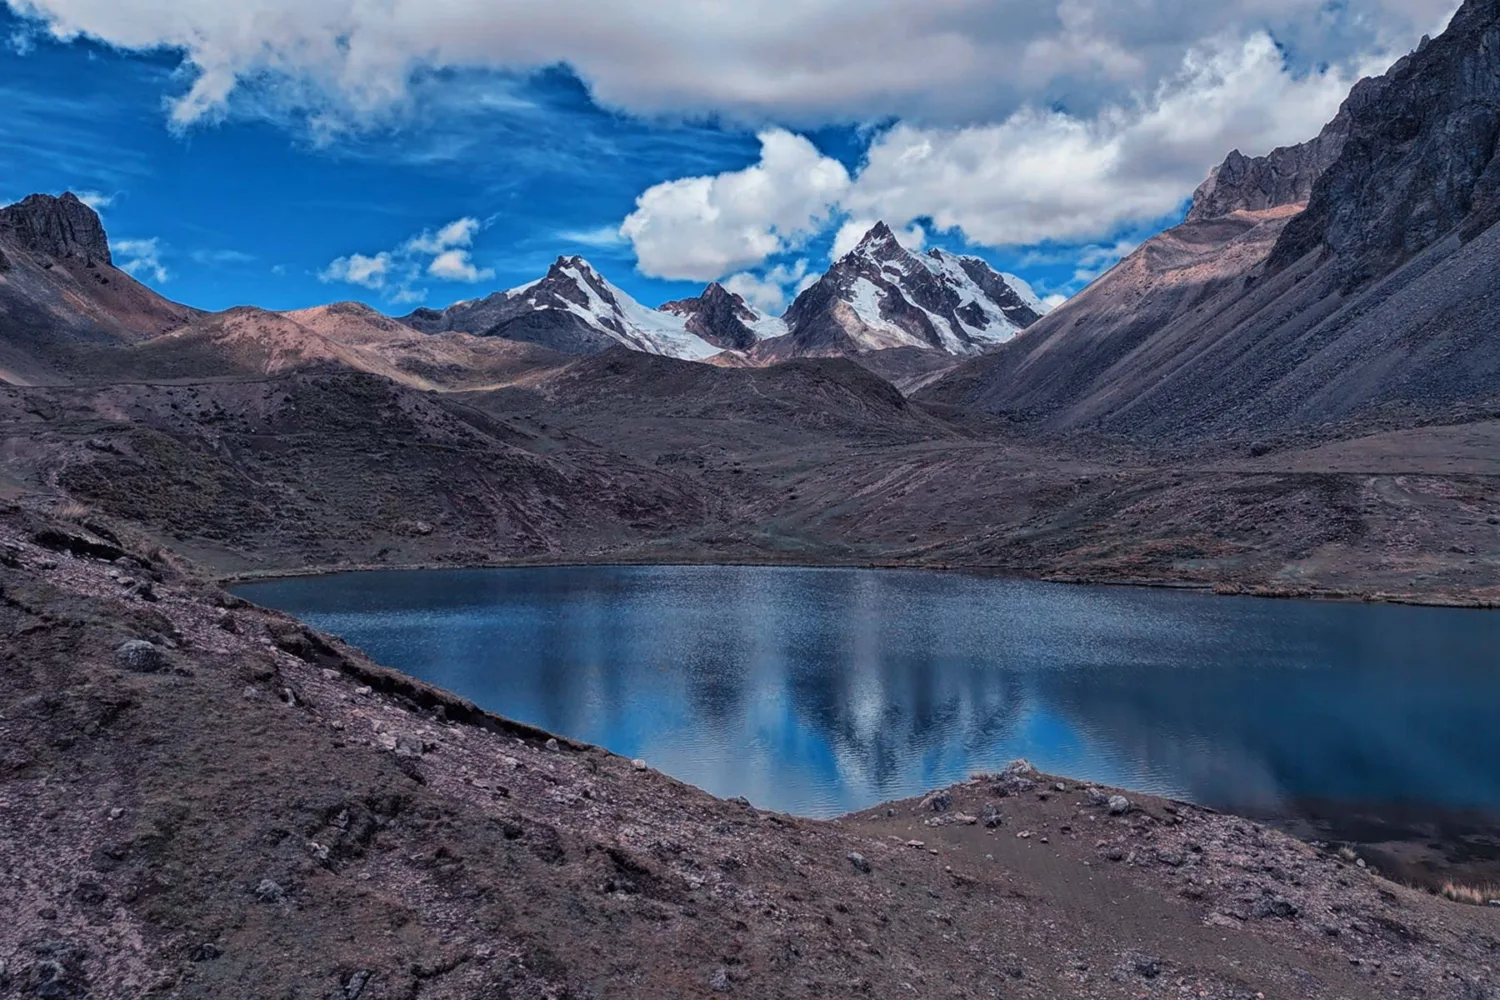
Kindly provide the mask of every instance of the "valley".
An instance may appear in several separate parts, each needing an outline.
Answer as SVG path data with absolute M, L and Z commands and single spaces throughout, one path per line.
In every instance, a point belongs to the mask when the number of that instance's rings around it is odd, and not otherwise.
M 722 996 L 1487 1000 L 1500 994 L 1500 856 L 1483 717 L 1500 572 L 1500 6 L 1467 0 L 1441 33 L 1353 91 L 1318 135 L 1255 157 L 1232 151 L 1161 230 L 1060 305 L 976 256 L 917 246 L 903 218 L 859 222 L 820 275 L 796 269 L 776 310 L 755 306 L 728 274 L 652 308 L 571 251 L 508 291 L 470 256 L 477 217 L 336 262 L 377 300 L 203 310 L 166 299 L 156 240 L 106 236 L 109 194 L 34 194 L 0 210 L 0 905 L 0 995 L 74 1000 L 101 997 L 393 1000 Z M 427 680 L 247 597 L 354 569 L 411 581 L 410 615 L 386 624 Z M 758 772 L 758 798 L 719 799 L 682 779 L 710 760 Z M 1004 739 L 1050 748 L 1091 773 L 1063 777 L 995 758 Z M 439 273 L 480 286 L 477 296 L 428 308 L 409 282 Z M 650 188 L 656 200 L 695 191 L 691 220 L 714 217 L 712 178 L 691 177 Z M 881 769 L 902 779 L 824 809 L 815 795 Z M 761 200 L 781 195 L 760 165 L 735 175 Z M 690 729 L 708 750 L 649 743 L 650 734 Z M 583 716 L 571 690 L 610 725 L 540 728 Z M 832 202 L 788 213 L 833 228 Z M 1364 602 L 1368 608 L 1230 599 L 1249 597 Z M 581 238 L 616 253 L 625 229 Z M 1219 644 L 1158 654 L 1198 632 Z M 818 176 L 859 192 L 838 163 Z M 767 626 L 818 607 L 798 631 Z M 830 567 L 947 573 L 812 573 Z M 378 586 L 345 602 L 368 612 Z

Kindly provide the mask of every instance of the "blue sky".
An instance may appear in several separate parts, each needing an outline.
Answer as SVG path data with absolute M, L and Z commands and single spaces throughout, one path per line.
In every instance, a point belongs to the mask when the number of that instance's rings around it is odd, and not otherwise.
M 624 71 L 595 53 L 543 66 L 490 65 L 471 56 L 403 62 L 373 84 L 328 80 L 317 68 L 236 62 L 230 94 L 189 119 L 182 100 L 216 72 L 208 57 L 172 40 L 115 28 L 105 13 L 73 23 L 41 0 L 8 0 L 46 20 L 20 17 L 0 4 L 0 102 L 0 199 L 68 189 L 97 194 L 107 230 L 137 275 L 174 299 L 211 310 L 247 303 L 285 309 L 350 297 L 398 314 L 418 302 L 434 306 L 532 280 L 559 254 L 581 253 L 617 284 L 649 305 L 696 292 L 709 277 L 779 282 L 789 300 L 802 271 L 821 272 L 843 224 L 883 218 L 924 231 L 927 244 L 977 253 L 1048 292 L 1072 292 L 1145 236 L 1178 220 L 1195 183 L 1235 144 L 1253 153 L 1310 136 L 1369 57 L 1356 51 L 1334 64 L 1314 45 L 1300 68 L 1255 25 L 1209 53 L 1220 61 L 1205 74 L 1194 38 L 1159 58 L 1160 72 L 1116 91 L 1061 78 L 1051 92 L 1015 93 L 993 108 L 947 107 L 926 91 L 888 99 L 893 113 L 875 116 L 889 87 L 852 95 L 848 109 L 814 107 L 800 94 L 748 110 L 733 92 L 697 109 L 634 66 Z M 446 280 L 402 246 L 460 219 L 476 220 L 461 245 L 464 280 Z M 330 264 L 385 252 L 392 269 L 379 288 L 330 278 Z M 1181 141 L 1164 125 L 1205 96 L 1226 123 Z M 811 143 L 811 159 L 777 167 L 759 135 L 782 129 Z M 842 173 L 834 194 L 805 187 L 807 170 Z M 620 226 L 634 211 L 657 242 L 620 238 Z M 706 199 L 689 179 L 722 177 Z M 660 184 L 649 213 L 636 200 Z M 260 44 L 297 52 L 297 38 Z M 735 182 L 760 169 L 760 187 Z M 933 152 L 915 169 L 912 153 Z M 348 34 L 335 51 L 353 51 Z M 1058 182 L 1077 169 L 1077 184 Z

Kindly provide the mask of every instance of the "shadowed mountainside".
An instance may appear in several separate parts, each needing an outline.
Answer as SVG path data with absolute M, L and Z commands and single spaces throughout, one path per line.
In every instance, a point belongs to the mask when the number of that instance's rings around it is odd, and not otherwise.
M 1254 162 L 1234 155 L 1202 189 L 1188 222 L 1147 242 L 1098 282 L 992 355 L 966 364 L 926 390 L 923 398 L 946 407 L 1007 415 L 1043 433 L 1097 431 L 1154 441 L 1236 448 L 1287 446 L 1306 436 L 1324 437 L 1487 416 L 1500 408 L 1500 288 L 1490 279 L 1500 265 L 1500 230 L 1496 230 L 1496 81 L 1500 79 L 1500 7 L 1470 0 L 1445 34 L 1395 65 L 1384 78 L 1360 84 L 1319 140 Z

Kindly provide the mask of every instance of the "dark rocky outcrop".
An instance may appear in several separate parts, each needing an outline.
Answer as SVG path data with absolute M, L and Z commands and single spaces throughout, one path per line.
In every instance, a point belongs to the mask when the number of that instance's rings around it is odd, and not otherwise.
M 76 258 L 87 264 L 112 264 L 112 259 L 105 231 L 97 213 L 68 191 L 59 197 L 34 193 L 18 203 L 0 209 L 0 237 L 26 250 L 56 258 Z
M 1340 155 L 1349 131 L 1351 116 L 1347 107 L 1312 140 L 1297 145 L 1279 148 L 1262 157 L 1246 157 L 1238 150 L 1232 151 L 1223 163 L 1214 169 L 1195 193 L 1186 221 L 1193 222 L 1223 217 L 1237 211 L 1260 211 L 1290 204 L 1306 204 L 1317 180 Z
M 750 325 L 763 319 L 740 295 L 731 292 L 718 282 L 712 282 L 699 296 L 669 302 L 661 306 L 661 311 L 687 318 L 687 329 L 712 344 L 726 349 L 747 350 L 754 346 L 759 339 Z
M 1316 184 L 1306 212 L 1287 226 L 1270 257 L 1271 270 L 1282 270 L 1316 249 L 1337 256 L 1348 287 L 1385 275 L 1452 232 L 1468 242 L 1500 220 L 1500 8 L 1496 0 L 1468 0 L 1454 17 L 1447 31 L 1397 63 L 1379 84 L 1358 87 L 1345 107 L 1349 133 L 1341 154 Z

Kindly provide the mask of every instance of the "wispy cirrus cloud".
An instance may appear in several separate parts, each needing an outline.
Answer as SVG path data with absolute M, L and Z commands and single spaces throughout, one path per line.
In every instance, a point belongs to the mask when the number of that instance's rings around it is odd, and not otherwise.
M 220 267 L 253 263 L 257 258 L 252 254 L 233 249 L 209 249 L 201 248 L 192 251 L 188 256 L 197 264 L 213 267 Z
M 564 229 L 556 232 L 555 237 L 559 242 L 597 248 L 611 248 L 623 246 L 628 242 L 617 224 L 606 224 L 597 227 L 582 229 Z
M 111 194 L 105 194 L 97 191 L 84 189 L 73 192 L 84 204 L 98 212 L 111 206 L 116 201 L 116 196 Z

